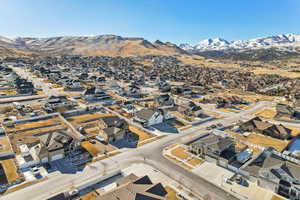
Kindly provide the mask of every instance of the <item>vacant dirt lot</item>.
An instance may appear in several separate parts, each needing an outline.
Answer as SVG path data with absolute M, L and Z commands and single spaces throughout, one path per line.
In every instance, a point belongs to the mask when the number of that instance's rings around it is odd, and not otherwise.
M 254 72 L 252 73 L 259 74 L 275 74 L 286 77 L 291 78 L 298 78 L 300 77 L 300 73 L 293 72 L 287 71 L 289 70 L 275 69 L 261 68 L 257 68 L 251 72 Z
M 2 165 L 4 169 L 8 182 L 10 183 L 18 179 L 19 178 L 19 174 L 18 174 L 16 165 L 15 164 L 13 159 L 6 159 L 8 160 L 4 160 L 0 162 Z
M 183 160 L 184 160 L 190 157 L 189 153 L 185 152 L 186 148 L 185 148 L 181 146 L 180 146 L 176 148 L 171 151 L 171 154 Z
M 152 137 L 150 134 L 132 125 L 129 125 L 129 130 L 133 133 L 138 135 L 139 137 L 139 142 L 141 142 Z
M 195 157 L 187 161 L 187 163 L 193 166 L 196 166 L 203 163 L 204 162 L 200 159 Z
M 272 119 L 276 116 L 277 112 L 276 113 L 275 109 L 265 109 L 261 111 L 260 111 L 257 113 L 255 115 L 262 118 L 268 119 Z

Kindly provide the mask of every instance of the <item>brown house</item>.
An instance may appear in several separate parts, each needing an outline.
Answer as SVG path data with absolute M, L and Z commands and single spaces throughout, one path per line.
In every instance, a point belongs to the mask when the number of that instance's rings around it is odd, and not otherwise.
M 212 134 L 209 134 L 191 144 L 190 143 L 189 149 L 191 152 L 203 158 L 207 156 L 217 159 L 220 157 L 223 152 L 229 149 L 235 150 L 234 149 L 234 142 L 232 138 L 227 137 L 223 137 Z
M 276 105 L 276 109 L 277 115 L 276 113 L 276 118 L 285 117 L 292 119 L 295 117 L 295 112 L 294 108 L 289 105 L 285 104 L 278 104 Z
M 273 125 L 264 130 L 263 129 L 263 134 L 266 135 L 276 138 L 281 139 L 288 139 L 292 136 L 291 135 L 292 130 L 287 128 L 280 124 L 281 125 L 277 125 L 273 124 Z
M 269 136 L 279 139 L 289 139 L 291 136 L 291 130 L 287 128 L 280 124 L 281 125 L 278 125 L 263 121 L 258 117 L 256 117 L 240 125 L 240 129 L 243 131 L 254 132 Z
M 113 190 L 102 195 L 96 197 L 95 200 L 166 200 L 167 192 L 164 188 L 161 183 L 154 184 L 150 179 L 148 176 L 146 176 L 139 178 L 132 174 L 128 176 L 117 182 L 117 186 L 118 187 Z
M 109 117 L 104 117 L 99 120 L 98 122 L 98 126 L 100 131 L 100 135 L 103 136 L 104 140 L 107 142 L 111 142 L 122 139 L 126 136 L 129 131 L 128 124 L 125 120 L 118 118 L 120 117 L 114 116 L 107 116 Z

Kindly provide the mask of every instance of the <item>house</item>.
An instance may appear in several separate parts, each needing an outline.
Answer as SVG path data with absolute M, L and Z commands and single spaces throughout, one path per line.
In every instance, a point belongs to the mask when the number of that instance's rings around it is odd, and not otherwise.
M 171 90 L 171 85 L 169 83 L 161 81 L 161 82 L 158 83 L 158 89 L 162 92 L 170 92 Z
M 77 107 L 77 102 L 75 101 L 70 100 L 65 96 L 50 96 L 46 101 L 42 108 L 47 112 L 50 113 L 58 111 L 60 109 L 66 109 L 64 108 L 70 109 L 75 107 L 76 105 Z
M 285 104 L 277 104 L 276 107 L 276 111 L 277 113 L 275 117 L 278 118 L 285 117 L 290 119 L 297 118 L 297 115 L 299 115 L 295 109 L 289 105 Z
M 16 155 L 16 159 L 19 167 L 22 169 L 37 165 L 38 164 L 41 162 L 37 159 L 34 159 L 34 157 L 31 152 L 29 147 L 25 144 L 23 144 L 19 146 L 20 151 L 20 155 Z
M 71 137 L 67 134 L 63 132 L 55 132 L 47 134 L 40 136 L 39 135 L 40 142 L 41 143 L 33 147 L 36 154 L 41 162 L 44 163 L 60 159 L 64 157 L 65 156 L 65 152 L 69 151 L 71 147 L 71 143 L 73 142 L 73 138 Z
M 279 125 L 273 124 L 273 125 L 264 130 L 263 130 L 262 134 L 265 135 L 270 136 L 274 138 L 281 139 L 289 139 L 291 138 L 291 134 L 292 130 L 287 128 L 280 124 Z
M 167 198 L 167 192 L 161 183 L 154 184 L 147 175 L 143 177 L 140 178 L 132 174 L 128 175 L 130 176 L 125 177 L 117 182 L 117 187 L 112 190 L 100 195 L 94 198 L 96 199 L 93 200 L 166 200 Z
M 234 142 L 232 138 L 225 136 L 221 136 L 213 134 L 208 134 L 194 142 L 189 145 L 189 151 L 205 159 L 210 158 L 217 160 L 219 159 L 223 152 L 230 149 L 234 149 Z
M 126 134 L 126 130 L 115 127 L 107 127 L 109 128 L 100 129 L 100 133 L 103 137 L 104 139 L 107 143 L 112 142 L 123 139 L 124 138 Z
M 15 80 L 15 84 L 17 91 L 21 94 L 35 94 L 36 92 L 32 83 L 33 82 L 30 82 L 25 79 L 18 77 Z
M 192 91 L 190 87 L 185 85 L 181 85 L 183 86 L 177 86 L 171 89 L 171 93 L 177 95 L 181 95 L 179 94 L 186 95 L 190 96 L 192 93 Z
M 21 154 L 16 156 L 18 163 L 21 168 L 24 168 L 36 165 L 40 163 L 45 163 L 64 158 L 66 153 L 71 150 L 72 144 L 74 139 L 66 133 L 61 131 L 53 132 L 37 136 L 31 136 L 21 137 L 17 139 L 24 144 L 19 146 Z
M 136 121 L 140 123 L 144 126 L 149 126 L 161 123 L 165 120 L 165 114 L 163 110 L 161 109 L 153 108 L 149 108 L 147 109 L 143 109 L 139 111 L 136 112 L 134 117 L 134 121 Z
M 173 98 L 168 94 L 164 94 L 160 95 L 156 97 L 155 96 L 155 101 L 156 105 L 160 108 L 171 108 L 175 106 L 175 102 Z
M 300 94 L 295 100 L 293 106 L 295 110 L 295 117 L 298 119 L 300 119 Z
M 139 87 L 136 85 L 133 84 L 129 85 L 129 86 L 125 88 L 121 88 L 123 89 L 118 93 L 122 96 L 130 97 L 135 98 L 142 98 L 143 96 L 142 92 L 141 91 L 140 87 Z
M 134 103 L 131 101 L 124 101 L 122 104 L 122 109 L 129 113 L 134 112 L 136 108 L 135 107 Z
M 260 155 L 253 160 L 247 165 L 242 168 L 243 171 L 245 171 L 250 179 L 257 182 L 259 186 L 265 188 L 281 195 L 289 199 L 295 200 L 300 198 L 300 166 L 284 159 L 271 148 L 267 148 Z
M 292 130 L 287 128 L 280 124 L 281 125 L 274 124 L 267 122 L 262 121 L 259 117 L 255 117 L 255 118 L 243 123 L 240 125 L 240 129 L 243 131 L 254 132 L 269 136 L 279 139 L 288 139 L 292 136 L 291 135 Z
M 205 116 L 203 113 L 202 108 L 194 103 L 194 102 L 191 101 L 187 104 L 189 105 L 184 106 L 181 109 L 184 114 L 188 116 L 200 117 Z
M 248 121 L 243 123 L 240 125 L 240 129 L 243 131 L 254 132 L 261 132 L 265 129 L 271 126 L 273 124 L 269 123 L 266 123 L 262 121 L 259 117 L 256 117 Z
M 117 140 L 121 140 L 122 139 L 129 134 L 129 132 L 128 123 L 123 119 L 118 118 L 120 117 L 114 116 L 108 116 L 101 118 L 98 122 L 98 126 L 100 131 L 100 135 L 103 136 L 103 137 L 106 142 L 113 142 Z
M 69 79 L 65 79 L 63 82 L 63 86 L 67 89 L 73 91 L 79 91 L 83 89 L 84 88 L 79 80 L 75 80 L 71 79 L 71 80 Z
M 87 88 L 82 94 L 81 96 L 86 100 L 89 101 L 100 101 L 111 100 L 111 96 L 107 94 L 104 90 L 100 89 L 96 89 L 95 87 L 90 87 L 92 88 Z

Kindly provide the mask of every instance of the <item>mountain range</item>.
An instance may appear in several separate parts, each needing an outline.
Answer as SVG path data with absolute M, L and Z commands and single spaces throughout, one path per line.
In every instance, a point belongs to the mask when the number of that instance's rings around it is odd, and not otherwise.
M 185 51 L 174 44 L 168 42 L 164 43 L 158 40 L 152 43 L 142 38 L 124 37 L 113 35 L 99 35 L 97 36 L 68 36 L 44 38 L 22 37 L 12 38 L 0 37 L 0 56 L 12 56 L 17 53 L 23 55 L 68 55 L 101 56 L 124 56 L 147 55 L 171 55 L 186 54 Z
M 143 38 L 131 37 L 124 37 L 113 35 L 81 36 L 67 36 L 43 38 L 27 37 L 23 37 L 9 38 L 0 36 L 0 57 L 13 56 L 37 56 L 44 55 L 48 56 L 65 55 L 101 56 L 131 56 L 154 55 L 187 55 L 191 54 L 206 55 L 208 51 L 210 56 L 213 51 L 213 58 L 218 58 L 221 52 L 222 54 L 227 53 L 247 52 L 252 55 L 252 51 L 267 49 L 268 51 L 262 53 L 268 54 L 270 52 L 268 49 L 276 49 L 276 55 L 280 52 L 285 52 L 300 53 L 300 35 L 294 34 L 280 34 L 282 35 L 271 36 L 245 40 L 228 41 L 221 38 L 208 39 L 201 41 L 196 45 L 184 44 L 178 45 L 168 42 L 162 42 L 158 40 L 154 42 L 151 42 Z M 237 58 L 241 55 L 237 54 Z
M 199 43 L 195 45 L 185 44 L 180 44 L 179 47 L 191 53 L 195 53 L 209 51 L 242 51 L 258 49 L 275 48 L 285 51 L 300 51 L 300 35 L 294 34 L 282 34 L 280 35 L 272 36 L 256 38 L 247 40 L 242 40 L 228 41 L 224 39 L 220 38 L 216 38 L 203 40 L 199 42 Z

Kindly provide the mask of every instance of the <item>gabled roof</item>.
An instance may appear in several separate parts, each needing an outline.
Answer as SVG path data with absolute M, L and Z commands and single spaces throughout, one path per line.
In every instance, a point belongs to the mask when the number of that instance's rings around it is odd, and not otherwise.
M 285 171 L 292 177 L 298 180 L 300 180 L 300 166 L 292 163 L 290 162 L 286 162 L 280 167 Z
M 256 128 L 260 130 L 264 130 L 272 126 L 272 124 L 268 122 L 258 121 L 259 120 L 254 120 L 253 123 Z
M 291 133 L 291 129 L 289 129 L 280 124 L 281 125 L 277 125 L 273 124 L 273 125 L 267 128 L 267 129 L 271 129 L 272 131 L 278 133 L 276 134 L 285 135 L 289 135 Z
M 294 112 L 294 109 L 289 105 L 285 104 L 277 104 L 276 107 L 277 112 L 291 114 L 291 116 Z
M 137 111 L 135 115 L 139 118 L 147 121 L 150 120 L 155 113 L 158 112 L 158 109 L 152 109 L 148 108 L 150 109 L 145 109 L 138 111 Z
M 272 154 L 272 155 L 269 156 L 265 158 L 265 160 L 263 162 L 262 168 L 277 168 L 281 166 L 284 162 L 282 159 L 278 159 L 280 158 L 276 156 Z
M 167 195 L 167 193 L 162 184 L 160 183 L 157 184 L 147 190 L 146 192 L 156 195 L 163 197 Z
M 115 127 L 107 127 L 109 128 L 104 128 L 103 130 L 108 136 L 112 136 L 116 134 L 122 130 L 122 129 Z
M 148 176 L 143 176 L 145 177 L 140 178 L 132 183 L 135 184 L 143 184 L 146 185 L 144 184 L 149 185 L 153 184 Z
M 65 146 L 63 145 L 69 143 L 72 141 L 72 138 L 66 134 L 62 132 L 54 132 L 46 134 L 39 136 L 38 136 L 41 142 L 42 146 L 43 146 L 49 151 L 54 151 L 60 149 L 61 149 Z
M 132 182 L 125 184 L 118 187 L 112 191 L 105 194 L 101 196 L 97 196 L 95 200 L 164 200 L 166 195 L 167 195 L 167 191 L 164 188 L 160 183 L 154 185 L 148 176 L 145 176 L 139 179 Z
M 35 146 L 35 150 L 37 155 L 40 159 L 48 156 L 48 151 L 45 146 L 44 146 L 40 144 Z
M 119 186 L 130 183 L 131 182 L 133 182 L 139 179 L 139 177 L 132 173 L 131 174 L 125 177 L 124 177 L 117 181 L 117 185 Z
M 208 147 L 213 150 L 216 151 L 222 152 L 223 151 L 227 149 L 229 145 L 233 144 L 233 142 L 231 138 L 227 137 L 224 138 L 213 134 L 210 134 L 200 139 L 193 143 L 193 145 L 199 145 Z
M 119 127 L 119 128 L 123 126 L 123 125 L 127 123 L 126 121 L 122 119 L 117 116 L 108 116 L 106 117 L 102 117 L 101 120 L 105 123 L 107 127 Z

